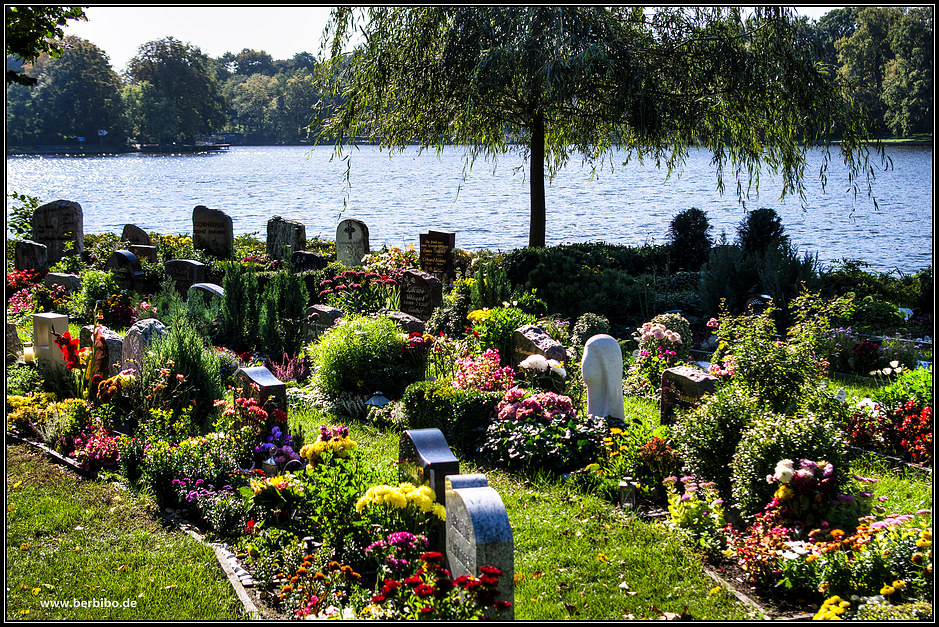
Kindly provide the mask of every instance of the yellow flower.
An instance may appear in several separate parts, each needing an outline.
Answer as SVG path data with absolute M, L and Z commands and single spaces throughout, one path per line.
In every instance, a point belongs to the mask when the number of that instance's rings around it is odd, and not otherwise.
M 900 580 L 892 582 L 892 587 L 898 590 L 902 591 L 905 587 L 905 582 L 901 580 Z
M 881 594 L 885 596 L 889 596 L 893 594 L 895 590 L 892 586 L 886 585 L 885 586 L 881 588 L 880 593 Z

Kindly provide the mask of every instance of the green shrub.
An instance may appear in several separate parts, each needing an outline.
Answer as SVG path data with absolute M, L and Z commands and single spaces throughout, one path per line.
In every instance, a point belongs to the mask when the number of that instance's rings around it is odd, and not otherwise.
M 222 358 L 216 350 L 205 342 L 197 328 L 183 318 L 163 336 L 156 339 L 145 354 L 140 378 L 145 390 L 170 382 L 174 387 L 165 389 L 173 394 L 162 397 L 164 404 L 160 409 L 169 410 L 177 420 L 186 408 L 192 407 L 192 420 L 204 433 L 208 425 L 208 418 L 214 410 L 213 400 L 222 399 L 225 392 L 222 373 Z M 177 375 L 182 375 L 183 380 L 176 386 Z M 154 392 L 154 401 L 158 398 Z
M 702 481 L 713 481 L 721 495 L 729 501 L 731 493 L 730 467 L 743 432 L 752 421 L 769 422 L 780 419 L 765 402 L 762 403 L 739 386 L 730 384 L 721 386 L 714 395 L 705 398 L 703 402 L 692 410 L 680 413 L 672 432 L 680 453 L 691 473 Z
M 762 510 L 772 498 L 776 487 L 767 481 L 767 477 L 772 475 L 778 462 L 785 459 L 796 460 L 802 459 L 823 460 L 833 464 L 837 485 L 842 485 L 848 473 L 847 445 L 843 424 L 827 416 L 810 414 L 784 417 L 768 414 L 751 423 L 743 432 L 732 462 L 731 490 L 735 506 L 745 514 L 752 514 Z
M 848 315 L 846 323 L 866 333 L 880 333 L 900 327 L 905 323 L 905 317 L 897 305 L 887 302 L 879 301 L 869 296 L 855 302 L 855 307 L 852 313 Z
M 773 208 L 760 208 L 752 211 L 748 211 L 745 217 L 738 226 L 737 235 L 737 241 L 745 254 L 753 254 L 762 255 L 775 246 L 788 244 L 788 238 L 785 234 L 785 230 L 780 218 Z
M 409 384 L 423 378 L 426 355 L 422 355 L 416 350 L 406 350 L 407 340 L 394 321 L 387 318 L 352 317 L 340 319 L 339 323 L 326 331 L 311 349 L 311 356 L 316 367 L 316 371 L 312 378 L 314 385 L 328 395 L 336 396 L 342 393 L 355 394 L 367 397 L 380 390 L 389 399 L 399 399 Z
M 878 403 L 886 410 L 901 407 L 910 399 L 916 399 L 918 407 L 932 406 L 934 396 L 933 377 L 932 368 L 922 368 L 920 369 L 904 371 L 895 381 L 877 390 L 872 399 Z
M 696 208 L 690 208 L 674 216 L 669 227 L 669 237 L 671 248 L 671 259 L 674 269 L 694 271 L 698 270 L 708 259 L 713 242 L 710 232 L 713 227 L 709 224 L 706 212 Z
M 510 299 L 512 288 L 500 257 L 493 257 L 480 264 L 475 274 L 474 280 L 470 285 L 470 305 L 472 309 L 480 309 L 498 307 Z
M 261 303 L 258 327 L 261 344 L 260 349 L 270 357 L 278 359 L 284 355 L 295 356 L 299 353 L 305 340 L 306 330 L 306 309 L 308 298 L 307 290 L 303 280 L 293 272 L 289 264 L 285 264 L 284 268 L 276 273 L 273 278 L 264 289 Z
M 257 347 L 257 330 L 259 299 L 258 284 L 254 264 L 228 263 L 225 266 L 225 274 L 223 286 L 224 292 L 219 313 L 217 342 L 226 346 L 239 353 Z
M 40 390 L 42 385 L 42 378 L 37 368 L 30 366 L 13 363 L 6 366 L 6 394 L 11 395 L 20 395 L 24 396 Z
M 484 437 L 486 428 L 495 414 L 495 409 L 502 397 L 502 392 L 491 392 L 453 387 L 448 381 L 419 381 L 409 385 L 401 400 L 404 419 L 410 428 L 439 428 L 450 446 L 465 455 L 474 452 Z
M 572 330 L 570 338 L 571 345 L 579 355 L 583 353 L 584 346 L 589 339 L 595 335 L 602 334 L 609 334 L 611 330 L 609 320 L 604 316 L 590 312 L 586 312 L 577 318 Z
M 508 364 L 513 353 L 513 334 L 516 329 L 527 324 L 534 324 L 538 321 L 534 316 L 514 307 L 498 307 L 490 310 L 480 321 L 474 323 L 472 329 L 478 335 L 475 339 L 477 351 L 482 352 L 488 349 L 494 349 L 498 351 L 503 365 Z
M 434 310 L 424 327 L 429 334 L 436 336 L 442 334 L 452 338 L 462 337 L 470 323 L 466 318 L 471 309 L 470 302 L 471 281 L 467 279 L 457 279 L 450 290 L 444 294 L 442 304 Z
M 759 283 L 758 269 L 744 253 L 739 246 L 722 245 L 713 247 L 708 261 L 702 269 L 700 283 L 698 291 L 704 311 L 712 313 L 720 311 L 723 304 L 730 313 L 739 313 L 745 310 L 747 297 L 758 289 Z
M 71 309 L 73 316 L 88 322 L 94 322 L 95 306 L 99 301 L 103 303 L 107 298 L 122 291 L 121 287 L 110 271 L 98 270 L 87 270 L 81 274 L 81 289 L 73 293 L 70 299 L 71 303 Z

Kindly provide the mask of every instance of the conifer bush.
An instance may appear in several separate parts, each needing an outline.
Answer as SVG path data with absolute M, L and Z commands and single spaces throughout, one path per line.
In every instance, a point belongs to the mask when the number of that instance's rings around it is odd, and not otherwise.
M 259 338 L 261 343 L 260 350 L 270 356 L 279 357 L 283 355 L 296 356 L 300 351 L 305 340 L 306 312 L 308 293 L 303 279 L 293 272 L 288 263 L 276 273 L 264 289 L 261 303 L 259 321 Z

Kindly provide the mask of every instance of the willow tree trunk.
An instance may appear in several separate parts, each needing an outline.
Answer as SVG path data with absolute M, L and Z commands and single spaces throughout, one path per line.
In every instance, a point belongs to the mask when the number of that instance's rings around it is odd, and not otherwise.
M 531 124 L 530 179 L 530 224 L 529 247 L 544 247 L 546 242 L 546 215 L 544 170 L 545 150 L 544 145 L 545 139 L 544 120 L 542 114 L 536 114 Z

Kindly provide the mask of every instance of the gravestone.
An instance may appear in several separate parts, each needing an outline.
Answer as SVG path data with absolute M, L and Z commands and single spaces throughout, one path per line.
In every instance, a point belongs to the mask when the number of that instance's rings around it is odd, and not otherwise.
M 152 263 L 158 262 L 158 250 L 156 246 L 151 245 L 133 244 L 129 244 L 126 248 L 140 260 L 146 260 Z
M 67 295 L 81 289 L 81 279 L 78 275 L 66 273 L 53 273 L 49 272 L 43 279 L 43 284 L 47 287 L 52 287 L 56 285 L 61 285 Z
M 47 262 L 50 266 L 55 263 L 68 253 L 77 255 L 83 251 L 83 214 L 80 204 L 74 201 L 58 200 L 43 205 L 35 209 L 32 220 L 32 240 L 47 246 Z
M 416 317 L 425 322 L 429 319 L 434 310 L 442 304 L 442 282 L 437 278 L 425 272 L 418 270 L 405 270 L 399 282 L 400 297 L 399 309 L 403 312 Z
M 454 578 L 464 575 L 479 577 L 481 567 L 490 566 L 500 570 L 497 600 L 509 602 L 510 606 L 503 610 L 494 610 L 486 615 L 489 619 L 514 620 L 514 542 L 511 525 L 503 501 L 494 488 L 489 487 L 483 475 L 451 475 L 446 478 L 446 548 L 447 566 Z
M 55 342 L 56 334 L 61 335 L 68 332 L 68 316 L 54 313 L 33 314 L 33 345 L 34 355 L 37 362 L 44 362 L 56 367 L 65 368 L 65 359 L 59 347 Z
M 587 388 L 587 413 L 600 417 L 612 416 L 625 421 L 623 394 L 623 360 L 621 347 L 614 337 L 604 334 L 592 336 L 585 344 L 582 364 L 582 376 Z
M 399 455 L 398 459 L 399 479 L 403 481 L 409 481 L 422 486 L 426 481 L 434 491 L 437 503 L 445 504 L 446 491 L 445 476 L 459 474 L 459 462 L 450 449 L 442 432 L 436 428 L 404 430 L 399 439 Z
M 15 241 L 14 254 L 14 269 L 19 270 L 38 270 L 47 268 L 49 266 L 48 257 L 48 247 L 44 244 L 31 240 L 23 240 L 19 239 Z
M 531 355 L 536 354 L 542 355 L 547 359 L 552 359 L 563 363 L 567 358 L 566 351 L 560 343 L 552 338 L 546 332 L 536 325 L 529 324 L 518 328 L 513 333 L 513 354 L 511 358 L 511 364 L 515 367 Z
M 120 241 L 132 245 L 152 246 L 152 241 L 148 233 L 139 227 L 133 224 L 125 224 L 121 236 Z
M 717 377 L 695 368 L 684 366 L 675 366 L 664 371 L 661 378 L 660 419 L 660 424 L 670 424 L 673 420 L 676 408 L 687 408 L 696 404 L 702 396 L 716 392 Z
M 419 251 L 420 269 L 446 280 L 454 274 L 453 257 L 453 251 L 455 247 L 455 233 L 435 231 L 419 234 L 420 253 Z
M 18 361 L 23 354 L 23 347 L 18 334 L 16 324 L 10 322 L 6 322 L 6 328 L 5 343 L 6 363 L 8 364 Z
M 188 294 L 188 290 L 193 284 L 205 282 L 206 269 L 204 264 L 198 261 L 192 260 L 174 259 L 164 262 L 164 273 L 166 277 L 172 279 L 175 283 L 177 292 L 184 296 Z
M 132 370 L 139 372 L 142 365 L 145 352 L 150 345 L 155 339 L 167 335 L 167 330 L 163 323 L 156 319 L 149 318 L 135 322 L 128 330 L 123 339 L 121 362 L 121 370 Z
M 194 248 L 205 251 L 218 258 L 227 259 L 233 255 L 234 248 L 233 219 L 221 210 L 211 209 L 203 205 L 199 205 L 194 208 L 192 215 L 193 231 L 193 244 Z
M 384 316 L 389 318 L 396 322 L 399 327 L 405 332 L 409 334 L 417 332 L 421 333 L 425 333 L 425 326 L 424 322 L 415 316 L 399 311 L 390 311 L 386 310 L 382 312 Z
M 224 288 L 214 283 L 196 283 L 191 286 L 187 292 L 187 302 L 191 300 L 194 296 L 203 298 L 207 305 L 213 298 L 221 300 L 224 296 Z
M 370 252 L 369 243 L 369 233 L 367 225 L 363 221 L 352 219 L 345 219 L 338 225 L 336 235 L 336 242 L 337 260 L 345 266 L 361 266 L 363 257 Z
M 329 264 L 329 260 L 323 255 L 310 251 L 296 250 L 290 255 L 290 260 L 296 272 L 302 272 L 310 270 L 320 270 L 324 268 Z
M 343 312 L 337 308 L 322 304 L 316 304 L 307 308 L 306 312 L 307 316 L 307 340 L 313 340 L 317 338 L 328 329 L 334 325 L 338 319 L 342 317 Z
M 287 412 L 286 384 L 277 379 L 265 366 L 256 366 L 252 367 L 243 367 L 238 369 L 235 374 L 235 384 L 236 394 L 241 398 L 252 398 L 257 399 L 259 405 L 271 415 L 275 408 Z
M 285 247 L 289 249 L 286 253 L 287 259 L 292 256 L 293 251 L 302 251 L 306 246 L 306 239 L 305 226 L 299 222 L 285 219 L 279 216 L 274 216 L 268 221 L 267 230 L 266 252 L 270 258 L 279 260 L 285 257 Z
M 140 263 L 136 256 L 131 252 L 127 250 L 116 250 L 111 255 L 106 262 L 104 266 L 104 270 L 111 271 L 116 281 L 125 288 L 131 288 L 139 284 L 143 277 L 143 274 Z
M 121 373 L 123 361 L 123 342 L 124 338 L 118 333 L 106 327 L 101 326 L 100 331 L 104 353 L 100 357 L 94 353 L 96 361 L 94 372 L 101 374 L 102 378 L 109 378 Z M 91 347 L 93 350 L 94 336 L 94 327 L 92 327 L 91 342 Z

